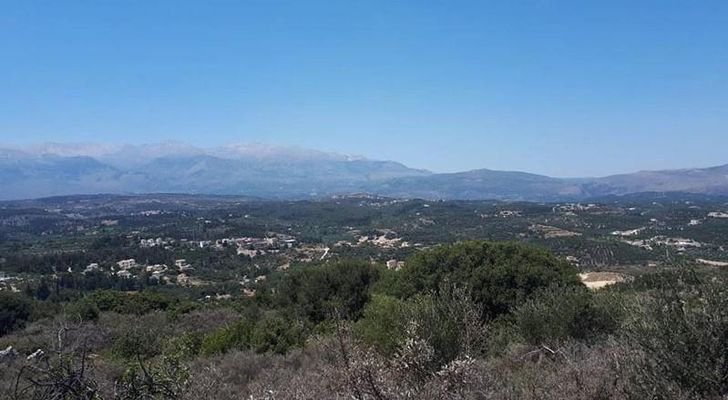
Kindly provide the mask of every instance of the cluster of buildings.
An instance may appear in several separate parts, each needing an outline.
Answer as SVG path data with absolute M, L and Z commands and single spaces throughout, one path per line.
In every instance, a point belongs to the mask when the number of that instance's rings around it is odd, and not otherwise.
M 708 213 L 708 217 L 711 218 L 728 219 L 728 212 L 724 212 L 719 211 L 715 212 L 712 212 Z
M 614 236 L 620 236 L 624 237 L 631 236 L 635 236 L 639 234 L 643 231 L 647 229 L 646 227 L 641 227 L 635 229 L 620 231 L 613 231 L 611 234 Z
M 663 236 L 656 236 L 652 238 L 640 240 L 623 240 L 622 242 L 651 251 L 656 246 L 668 246 L 673 248 L 679 252 L 683 252 L 690 248 L 699 248 L 703 246 L 703 244 L 692 239 L 682 238 L 674 238 Z
M 175 241 L 170 238 L 163 239 L 160 237 L 156 238 L 142 239 L 140 241 L 140 247 L 144 248 L 159 247 L 165 247 L 173 245 Z
M 552 212 L 556 213 L 559 212 L 567 213 L 571 213 L 579 211 L 593 211 L 602 208 L 596 204 L 590 203 L 591 204 L 571 203 L 567 203 L 565 204 L 560 204 L 552 208 Z
M 123 278 L 130 278 L 134 277 L 132 270 L 137 268 L 137 264 L 135 259 L 127 259 L 125 260 L 121 260 L 116 263 L 118 270 L 114 267 L 112 267 L 112 270 L 116 276 Z
M 165 212 L 161 210 L 145 210 L 131 215 L 148 216 L 154 216 L 163 214 L 167 212 Z
M 175 273 L 179 273 L 178 277 L 184 275 L 194 269 L 185 259 L 179 259 L 175 260 L 174 268 L 170 268 L 165 264 L 159 264 L 147 265 L 138 263 L 135 259 L 131 258 L 117 261 L 110 269 L 110 273 L 121 278 L 135 278 L 139 272 L 145 272 L 149 274 L 149 279 L 157 281 L 163 280 L 169 281 L 168 275 Z M 101 266 L 97 263 L 89 263 L 82 272 L 84 274 L 102 270 Z
M 232 238 L 225 238 L 214 240 L 192 241 L 188 242 L 191 246 L 201 248 L 212 248 L 216 250 L 222 250 L 231 247 L 235 247 L 239 250 L 237 254 L 241 254 L 240 249 L 268 251 L 292 248 L 298 243 L 295 238 L 288 235 L 276 234 L 272 236 L 263 238 L 248 237 Z
M 18 277 L 9 276 L 4 272 L 0 271 L 0 291 L 7 290 L 14 292 L 18 292 L 19 290 L 15 284 L 19 283 L 22 279 Z
M 192 246 L 202 248 L 211 248 L 215 250 L 223 250 L 227 248 L 235 248 L 238 255 L 242 255 L 252 257 L 269 253 L 276 253 L 282 250 L 296 247 L 297 241 L 293 236 L 278 234 L 272 236 L 263 238 L 250 237 L 228 238 L 218 239 L 214 241 L 209 240 L 205 241 L 201 241 L 189 242 Z
M 703 244 L 697 241 L 692 239 L 682 238 L 673 238 L 661 236 L 659 236 L 652 238 L 653 242 L 659 245 L 664 245 L 674 247 L 678 252 L 682 252 L 686 250 L 690 247 L 699 248 L 703 246 Z

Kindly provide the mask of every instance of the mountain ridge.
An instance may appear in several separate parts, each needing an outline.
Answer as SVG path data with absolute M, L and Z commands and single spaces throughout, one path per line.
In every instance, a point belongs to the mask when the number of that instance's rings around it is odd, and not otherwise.
M 227 195 L 240 195 L 278 199 L 297 199 L 362 192 L 385 196 L 409 198 L 478 200 L 483 199 L 541 201 L 579 200 L 587 198 L 648 192 L 678 192 L 702 194 L 728 195 L 728 164 L 705 168 L 686 168 L 670 170 L 643 171 L 592 178 L 560 178 L 519 171 L 501 171 L 484 168 L 461 172 L 439 173 L 408 167 L 400 162 L 378 160 L 294 147 L 284 147 L 255 144 L 237 144 L 205 149 L 179 143 L 167 143 L 145 146 L 134 145 L 112 146 L 87 144 L 73 145 L 55 143 L 23 149 L 0 148 L 0 200 L 10 200 L 65 195 L 105 193 L 112 194 L 137 194 L 157 192 Z

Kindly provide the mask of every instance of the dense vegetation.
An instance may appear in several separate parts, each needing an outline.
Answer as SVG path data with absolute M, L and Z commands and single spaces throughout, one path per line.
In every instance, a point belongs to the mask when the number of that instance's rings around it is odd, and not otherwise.
M 580 285 L 574 268 L 542 250 L 509 243 L 463 242 L 418 253 L 401 271 L 390 271 L 375 265 L 352 261 L 301 267 L 272 278 L 259 297 L 202 305 L 161 287 L 148 287 L 133 293 L 99 289 L 69 301 L 40 300 L 23 293 L 0 293 L 0 315 L 4 334 L 0 342 L 25 355 L 43 349 L 37 360 L 3 356 L 2 386 L 7 398 L 198 398 L 203 395 L 213 398 L 329 398 L 333 397 L 376 398 L 545 398 L 613 398 L 721 398 L 728 393 L 725 355 L 728 328 L 723 277 L 706 271 L 679 271 L 648 275 L 594 293 Z
M 551 399 L 721 399 L 728 395 L 728 310 L 725 272 L 718 266 L 696 266 L 689 257 L 722 255 L 724 220 L 705 219 L 698 225 L 688 223 L 713 208 L 691 204 L 597 206 L 588 211 L 559 212 L 556 205 L 449 202 L 433 203 L 341 200 L 341 204 L 306 202 L 287 207 L 261 203 L 231 204 L 226 199 L 206 206 L 179 204 L 168 214 L 138 216 L 149 204 L 104 203 L 81 209 L 73 221 L 118 220 L 85 233 L 62 216 L 33 208 L 5 209 L 4 241 L 0 241 L 0 270 L 15 279 L 0 294 L 0 398 L 19 399 L 271 399 L 302 398 L 411 399 L 430 398 Z M 268 254 L 251 258 L 224 244 L 213 249 L 178 244 L 141 248 L 138 240 L 155 236 L 204 240 L 237 235 L 262 235 L 284 231 L 300 240 L 300 249 L 275 249 Z M 713 244 L 663 256 L 664 248 L 645 252 L 611 237 L 611 231 L 644 225 L 654 232 L 638 232 L 636 238 L 677 230 L 681 236 L 702 237 Z M 105 270 L 82 271 L 87 264 L 113 265 L 123 258 L 135 258 L 147 264 L 173 265 L 181 257 L 196 266 L 189 273 L 198 283 L 183 286 L 175 280 L 154 279 L 146 270 L 127 278 Z M 563 255 L 582 254 L 582 261 L 605 251 L 605 259 L 631 261 L 613 268 L 631 276 L 625 281 L 595 291 L 584 286 L 578 274 L 592 267 L 567 261 Z M 538 226 L 548 224 L 582 234 L 546 238 Z M 413 246 L 390 247 L 372 244 L 370 238 L 407 241 Z M 305 261 L 296 261 L 310 249 L 317 251 Z M 509 241 L 464 240 L 476 236 Z M 405 262 L 385 267 L 389 257 Z M 43 224 L 22 222 L 39 217 Z M 715 236 L 706 236 L 705 229 L 715 229 Z

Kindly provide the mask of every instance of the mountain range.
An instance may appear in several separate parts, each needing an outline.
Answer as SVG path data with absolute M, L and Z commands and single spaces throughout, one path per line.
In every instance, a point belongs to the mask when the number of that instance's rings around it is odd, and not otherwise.
M 178 143 L 167 143 L 138 146 L 129 145 L 115 146 L 92 144 L 75 145 L 50 143 L 21 149 L 10 148 L 0 149 L 0 201 L 61 195 L 106 193 L 113 194 L 171 193 L 240 195 L 277 199 L 298 199 L 354 193 L 367 193 L 392 197 L 438 199 L 486 199 L 540 201 L 574 201 L 597 197 L 648 192 L 678 192 L 728 196 L 728 165 L 709 168 L 648 171 L 594 178 L 557 178 L 528 173 L 482 169 L 455 173 L 434 173 L 426 170 L 410 168 L 398 162 L 373 160 L 358 157 L 298 148 L 261 145 L 232 145 L 205 149 Z

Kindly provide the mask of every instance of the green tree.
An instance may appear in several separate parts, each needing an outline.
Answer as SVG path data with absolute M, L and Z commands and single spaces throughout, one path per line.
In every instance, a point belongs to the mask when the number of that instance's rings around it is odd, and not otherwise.
M 51 294 L 51 290 L 46 280 L 45 279 L 41 279 L 38 285 L 35 290 L 35 297 L 40 300 L 45 300 L 49 298 Z
M 28 300 L 19 294 L 4 292 L 0 292 L 0 336 L 4 335 L 12 331 L 23 327 L 28 320 L 30 319 L 32 311 L 32 305 Z
M 370 264 L 361 262 L 338 262 L 338 263 L 307 267 L 294 270 L 284 277 L 277 288 L 277 294 L 276 302 L 279 307 L 288 308 L 315 323 L 319 323 L 333 316 L 357 319 L 370 298 L 370 289 L 379 277 L 379 270 Z
M 491 319 L 510 312 L 538 290 L 554 285 L 581 285 L 576 269 L 568 263 L 557 258 L 546 250 L 513 243 L 498 243 L 483 241 L 468 241 L 449 245 L 442 245 L 420 253 L 408 260 L 399 277 L 396 284 L 390 285 L 394 294 L 405 298 L 421 293 L 437 292 L 443 284 L 455 283 L 468 285 L 474 300 L 482 309 L 484 319 Z

